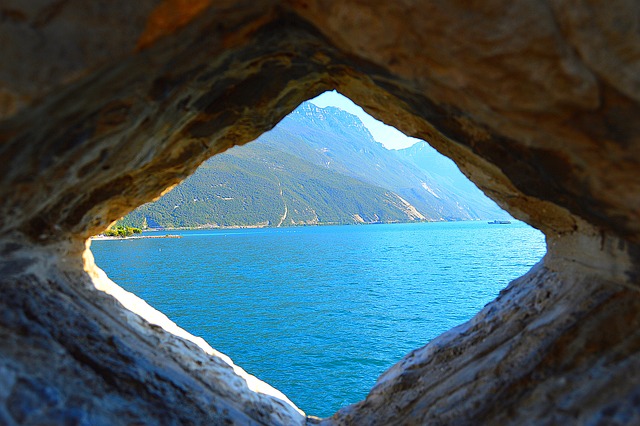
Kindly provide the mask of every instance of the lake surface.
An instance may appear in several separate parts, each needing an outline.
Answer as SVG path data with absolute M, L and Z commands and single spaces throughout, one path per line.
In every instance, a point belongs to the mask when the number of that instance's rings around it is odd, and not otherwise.
M 411 350 L 422 346 L 443 332 L 468 320 L 499 293 L 511 280 L 523 274 L 539 261 L 546 251 L 543 234 L 523 223 L 515 222 L 510 225 L 490 225 L 485 222 L 454 222 L 355 226 L 338 226 L 161 232 L 182 235 L 182 239 L 149 239 L 93 242 L 91 247 L 98 265 L 118 284 L 141 297 L 194 335 L 201 336 L 213 347 L 230 356 L 236 364 L 282 391 L 306 413 L 323 417 L 331 415 L 341 407 L 362 400 L 380 375 Z

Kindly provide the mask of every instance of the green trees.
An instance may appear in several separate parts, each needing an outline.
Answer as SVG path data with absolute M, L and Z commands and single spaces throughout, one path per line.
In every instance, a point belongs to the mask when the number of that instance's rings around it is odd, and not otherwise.
M 120 225 L 109 229 L 104 232 L 103 235 L 113 237 L 118 237 L 122 238 L 131 236 L 135 234 L 141 234 L 141 229 L 133 227 Z

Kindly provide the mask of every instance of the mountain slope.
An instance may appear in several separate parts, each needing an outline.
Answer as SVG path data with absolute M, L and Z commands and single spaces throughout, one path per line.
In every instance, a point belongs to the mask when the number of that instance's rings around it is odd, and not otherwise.
M 460 172 L 452 161 L 441 155 L 423 141 L 430 151 L 422 150 L 420 156 L 412 156 L 388 150 L 374 139 L 357 117 L 334 107 L 319 108 L 307 101 L 285 118 L 271 131 L 261 137 L 259 141 L 275 148 L 281 149 L 315 164 L 392 191 L 406 200 L 431 220 L 466 220 L 490 218 L 495 216 L 504 217 L 505 213 L 479 190 Z M 421 160 L 427 157 L 439 166 L 434 172 L 422 166 Z
M 461 172 L 453 161 L 439 153 L 426 142 L 421 141 L 410 147 L 395 151 L 402 160 L 409 162 L 430 175 L 441 187 L 466 208 L 472 211 L 480 218 L 510 219 L 509 215 L 479 189 Z
M 124 223 L 141 226 L 146 222 L 150 227 L 248 226 L 284 226 L 310 224 L 341 224 L 371 222 L 394 222 L 426 219 L 421 214 L 392 192 L 317 166 L 276 149 L 255 142 L 247 146 L 238 147 L 209 160 L 190 177 L 156 202 L 147 204 L 137 209 L 125 218 Z
M 284 119 L 274 129 L 248 145 L 234 148 L 205 162 L 194 174 L 156 202 L 143 205 L 122 220 L 126 225 L 159 227 L 244 226 L 287 226 L 304 224 L 398 222 L 421 220 L 458 220 L 503 217 L 504 213 L 461 174 L 452 163 L 440 162 L 426 144 L 413 150 L 391 151 L 375 140 L 357 117 L 334 107 L 319 108 L 307 101 Z

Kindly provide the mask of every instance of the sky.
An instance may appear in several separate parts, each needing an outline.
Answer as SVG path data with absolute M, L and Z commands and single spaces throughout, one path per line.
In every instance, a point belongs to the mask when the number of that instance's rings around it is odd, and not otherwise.
M 401 149 L 411 146 L 420 140 L 412 138 L 405 135 L 395 128 L 375 119 L 364 111 L 363 109 L 348 98 L 336 91 L 326 92 L 309 101 L 319 107 L 334 106 L 355 115 L 359 117 L 362 122 L 369 130 L 375 140 L 381 143 L 388 149 Z

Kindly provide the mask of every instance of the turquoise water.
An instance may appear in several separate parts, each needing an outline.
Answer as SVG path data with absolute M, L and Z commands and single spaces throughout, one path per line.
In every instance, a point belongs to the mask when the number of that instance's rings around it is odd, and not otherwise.
M 523 274 L 542 258 L 546 250 L 543 235 L 525 224 L 489 225 L 485 222 L 455 222 L 356 226 L 340 226 L 223 230 L 179 231 L 169 233 L 183 235 L 182 239 L 149 239 L 118 241 L 94 241 L 91 246 L 97 263 L 117 283 L 140 296 L 190 332 L 203 337 L 215 348 L 227 354 L 241 367 L 281 390 L 309 415 L 329 416 L 341 407 L 363 399 L 379 375 L 413 349 L 421 347 L 443 332 L 469 319 L 513 279 Z

